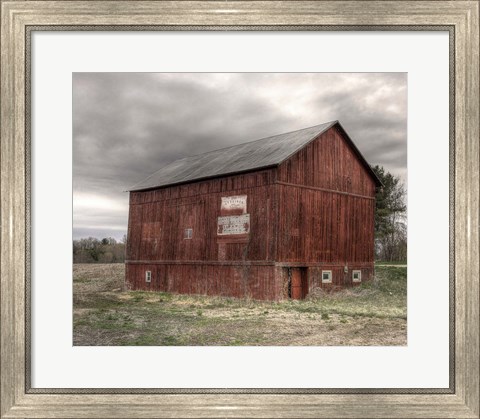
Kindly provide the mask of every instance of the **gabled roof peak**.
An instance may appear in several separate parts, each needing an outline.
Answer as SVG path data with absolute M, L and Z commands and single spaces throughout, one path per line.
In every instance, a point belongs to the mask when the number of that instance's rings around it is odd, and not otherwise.
M 168 164 L 142 181 L 133 186 L 129 191 L 138 191 L 201 180 L 216 177 L 230 175 L 276 166 L 283 162 L 330 128 L 335 125 L 341 126 L 339 121 L 335 120 L 310 127 L 231 146 L 192 156 L 185 157 L 174 161 Z M 368 164 L 345 132 L 347 139 L 352 145 L 355 152 L 368 168 L 378 183 L 378 180 Z

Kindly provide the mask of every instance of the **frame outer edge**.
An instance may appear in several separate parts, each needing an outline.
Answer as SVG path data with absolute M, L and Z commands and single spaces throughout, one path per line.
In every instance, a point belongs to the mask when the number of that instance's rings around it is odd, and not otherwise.
M 93 397 L 90 405 L 85 405 L 75 397 L 24 395 L 24 335 L 21 329 L 25 320 L 24 310 L 25 240 L 25 160 L 23 115 L 25 110 L 24 101 L 24 27 L 21 19 L 14 17 L 16 4 L 24 8 L 25 1 L 2 3 L 1 64 L 2 68 L 1 85 L 2 98 L 0 110 L 1 114 L 0 185 L 1 230 L 0 269 L 1 329 L 0 333 L 1 369 L 0 386 L 2 403 L 0 413 L 1 417 L 17 417 L 45 415 L 56 417 L 67 411 L 77 417 L 96 416 L 108 413 L 115 417 L 115 405 L 95 407 L 95 403 L 107 403 L 113 399 L 107 395 Z M 479 386 L 478 279 L 479 266 L 478 261 L 478 96 L 478 2 L 447 2 L 464 13 L 466 3 L 470 6 L 462 25 L 462 50 L 455 53 L 462 71 L 457 71 L 456 102 L 456 120 L 458 141 L 456 153 L 456 184 L 457 188 L 455 217 L 457 225 L 456 248 L 456 280 L 463 278 L 464 289 L 457 294 L 456 307 L 460 308 L 456 315 L 457 329 L 457 345 L 456 360 L 458 367 L 456 379 L 457 395 L 467 404 L 463 407 L 456 396 L 445 396 L 435 412 L 427 413 L 427 405 L 417 409 L 417 413 L 437 418 L 441 408 L 447 407 L 447 397 L 451 398 L 450 411 L 444 411 L 445 416 L 478 417 Z M 213 410 L 216 403 L 204 401 L 202 396 L 190 398 L 183 408 L 174 402 L 166 405 L 164 414 L 180 413 L 198 416 L 236 417 L 240 414 L 265 415 L 275 404 L 258 407 L 259 400 L 280 400 L 274 396 L 251 396 L 258 401 L 245 402 L 237 411 Z M 323 406 L 292 405 L 283 412 L 277 412 L 278 416 L 292 415 L 294 411 L 310 416 L 333 414 L 333 403 Z M 401 408 L 408 406 L 392 400 L 391 411 L 383 410 L 387 405 L 379 406 L 377 414 L 399 416 Z M 163 414 L 148 403 L 136 412 L 152 418 Z M 366 404 L 358 410 L 358 416 L 367 416 L 370 412 Z M 124 412 L 134 416 L 139 405 L 132 404 Z M 422 399 L 431 407 L 435 406 L 436 396 Z M 188 398 L 184 396 L 173 396 L 177 403 Z M 73 403 L 77 399 L 77 405 L 64 406 L 63 401 Z M 226 399 L 230 397 L 215 396 L 209 400 Z M 204 402 L 193 406 L 195 398 Z M 31 10 L 40 2 L 31 2 Z M 412 405 L 410 416 L 416 410 Z M 313 397 L 319 401 L 323 397 Z
M 15 160 L 17 155 L 16 144 L 14 113 L 15 107 L 15 90 L 13 72 L 6 70 L 14 67 L 14 39 L 12 23 L 12 12 L 7 5 L 2 4 L 1 29 L 2 27 L 1 40 L 2 47 L 1 58 L 2 75 L 0 87 L 2 94 L 0 111 L 1 115 L 0 184 L 0 209 L 1 233 L 0 271 L 1 275 L 0 292 L 1 305 L 0 310 L 1 321 L 0 340 L 0 367 L 2 373 L 0 377 L 1 407 L 0 412 L 2 416 L 14 405 L 18 379 L 15 369 L 16 362 L 15 351 L 16 347 L 15 324 L 15 308 L 13 303 L 15 298 L 14 281 L 17 274 L 17 266 L 15 259 L 17 250 L 14 246 L 14 242 L 21 220 L 15 200 L 17 194 L 22 187 L 16 180 Z
M 466 404 L 478 418 L 480 414 L 479 397 L 480 390 L 479 381 L 480 356 L 479 349 L 479 222 L 479 163 L 480 159 L 479 148 L 479 60 L 479 2 L 474 2 L 466 15 L 466 48 L 467 56 L 465 77 L 466 83 L 465 99 L 466 103 L 466 158 L 470 161 L 464 166 L 466 171 L 465 199 L 467 208 L 467 229 L 465 236 L 465 254 L 464 266 L 467 267 L 465 274 L 467 275 L 465 283 L 468 287 L 466 291 L 465 336 L 466 343 L 465 352 L 465 396 Z
M 455 171 L 455 250 L 455 269 L 456 347 L 455 358 L 456 372 L 455 383 L 456 393 L 465 403 L 473 417 L 479 418 L 479 314 L 478 310 L 479 300 L 478 228 L 479 210 L 478 202 L 479 192 L 479 108 L 478 104 L 479 76 L 478 45 L 478 3 L 471 2 L 460 25 L 456 26 L 456 43 L 455 118 L 455 126 L 456 142 L 455 159 L 457 163 Z

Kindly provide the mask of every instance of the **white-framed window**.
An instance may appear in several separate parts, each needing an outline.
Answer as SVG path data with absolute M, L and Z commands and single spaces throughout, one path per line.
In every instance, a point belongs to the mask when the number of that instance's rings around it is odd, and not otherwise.
M 184 231 L 184 239 L 192 239 L 193 235 L 193 228 L 186 228 Z
M 148 283 L 152 282 L 151 281 L 151 271 L 146 271 L 145 274 L 145 281 Z
M 332 281 L 332 271 L 330 270 L 322 270 L 322 283 L 331 283 Z
M 355 282 L 361 282 L 361 270 L 353 270 L 352 273 L 352 281 Z

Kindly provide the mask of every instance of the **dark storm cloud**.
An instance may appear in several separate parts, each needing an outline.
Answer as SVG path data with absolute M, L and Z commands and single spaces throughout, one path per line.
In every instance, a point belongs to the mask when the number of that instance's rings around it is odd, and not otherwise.
M 167 163 L 178 158 L 232 145 L 337 119 L 342 123 L 370 164 L 381 164 L 394 173 L 406 177 L 407 80 L 405 74 L 163 74 L 147 73 L 75 73 L 73 81 L 74 237 L 111 235 L 119 239 L 126 231 L 128 196 L 124 191 Z
M 346 78 L 343 92 L 334 91 L 319 97 L 317 107 L 327 106 L 332 114 L 336 114 L 370 163 L 384 165 L 391 171 L 400 170 L 406 168 L 407 160 L 407 131 L 406 74 L 379 74 L 374 77 L 370 74 L 364 74 L 353 78 L 357 83 L 348 83 L 349 77 Z

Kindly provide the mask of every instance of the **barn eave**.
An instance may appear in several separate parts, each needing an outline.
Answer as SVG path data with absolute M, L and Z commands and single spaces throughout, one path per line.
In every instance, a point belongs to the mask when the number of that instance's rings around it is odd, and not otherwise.
M 131 189 L 123 192 L 143 192 L 166 188 L 170 187 L 196 183 L 224 177 L 229 177 L 237 175 L 255 172 L 264 170 L 271 169 L 278 167 L 281 163 L 274 164 L 260 167 L 259 167 L 238 171 L 219 174 L 202 177 L 196 178 L 191 180 L 187 180 L 155 186 L 147 187 L 140 189 Z

